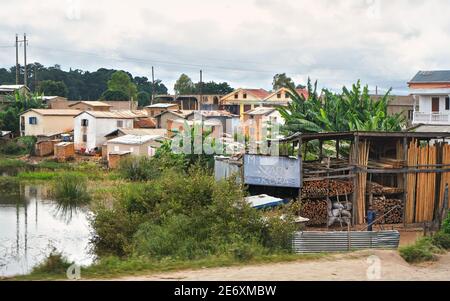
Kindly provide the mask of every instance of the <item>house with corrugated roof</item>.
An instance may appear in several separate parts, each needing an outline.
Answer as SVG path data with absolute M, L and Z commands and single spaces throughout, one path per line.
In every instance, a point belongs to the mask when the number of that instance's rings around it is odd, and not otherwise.
M 75 109 L 83 111 L 111 111 L 112 106 L 106 103 L 99 101 L 79 101 L 69 105 L 70 110 L 71 109 Z
M 64 133 L 71 132 L 74 128 L 73 118 L 82 112 L 78 110 L 41 109 L 30 109 L 20 115 L 20 136 L 42 136 L 49 137 Z
M 450 125 L 450 70 L 439 70 L 437 71 L 420 71 L 408 82 L 409 92 L 414 97 L 413 116 L 412 125 L 424 124 L 429 125 Z
M 119 128 L 134 128 L 134 121 L 144 117 L 143 113 L 132 111 L 116 111 L 112 112 L 102 111 L 85 111 L 75 116 L 73 121 L 74 125 L 74 142 L 76 150 L 89 152 L 93 150 L 98 149 L 107 141 L 106 135 Z
M 0 85 L 0 103 L 7 102 L 7 100 L 8 96 L 12 96 L 17 92 L 21 93 L 19 94 L 24 94 L 29 92 L 30 91 L 28 87 L 24 85 Z
M 277 109 L 273 107 L 258 107 L 244 113 L 243 131 L 245 135 L 249 137 L 254 141 L 260 141 L 268 137 L 264 137 L 264 127 L 268 131 L 273 124 L 283 125 L 285 122 L 283 118 Z

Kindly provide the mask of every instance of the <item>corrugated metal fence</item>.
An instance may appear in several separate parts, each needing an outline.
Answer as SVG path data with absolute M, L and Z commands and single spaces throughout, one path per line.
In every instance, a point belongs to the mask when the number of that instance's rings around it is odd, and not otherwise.
M 365 232 L 361 231 L 337 232 L 303 231 L 305 232 L 298 232 L 294 235 L 293 242 L 293 248 L 296 253 L 338 252 L 342 252 L 356 250 L 377 248 L 384 249 L 394 249 L 398 248 L 400 237 L 400 233 L 396 231 Z

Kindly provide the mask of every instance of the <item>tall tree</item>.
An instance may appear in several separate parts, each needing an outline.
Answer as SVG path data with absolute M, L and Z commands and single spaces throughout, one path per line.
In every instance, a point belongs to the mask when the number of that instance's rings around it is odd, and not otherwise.
M 39 94 L 43 94 L 47 96 L 56 96 L 67 97 L 68 93 L 68 89 L 65 83 L 62 81 L 44 80 L 39 83 L 37 90 Z
M 122 92 L 127 95 L 128 99 L 128 100 L 132 99 L 136 100 L 137 93 L 137 89 L 136 85 L 132 82 L 130 75 L 123 71 L 117 71 L 112 74 L 111 78 L 108 82 L 108 90 L 113 91 Z
M 295 87 L 295 83 L 294 82 L 291 78 L 286 75 L 286 73 L 282 73 L 280 74 L 276 74 L 273 78 L 272 87 L 273 85 L 273 90 L 277 90 L 284 87 L 284 88 Z
M 233 91 L 234 90 L 227 82 L 217 83 L 213 81 L 209 81 L 211 82 L 203 83 L 202 86 L 201 92 L 204 94 L 213 94 L 224 95 L 229 93 Z M 198 82 L 196 85 L 195 83 L 195 94 L 200 93 L 200 86 Z
M 195 93 L 195 86 L 192 81 L 190 77 L 185 74 L 181 74 L 181 76 L 179 78 L 176 82 L 174 86 L 175 93 L 180 95 L 183 94 L 191 94 Z

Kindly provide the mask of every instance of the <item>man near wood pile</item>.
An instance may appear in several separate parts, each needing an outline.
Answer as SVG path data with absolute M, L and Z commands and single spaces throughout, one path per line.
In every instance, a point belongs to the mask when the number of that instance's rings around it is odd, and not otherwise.
M 369 231 L 373 231 L 372 226 L 373 228 L 373 222 L 375 221 L 376 217 L 376 213 L 373 209 L 372 205 L 370 205 L 368 209 L 366 219 L 368 226 L 367 230 Z

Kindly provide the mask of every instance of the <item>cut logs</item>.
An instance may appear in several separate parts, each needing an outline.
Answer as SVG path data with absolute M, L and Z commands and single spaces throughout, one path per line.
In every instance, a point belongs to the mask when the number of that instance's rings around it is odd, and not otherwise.
M 399 224 L 403 222 L 403 204 L 402 200 L 396 199 L 387 199 L 383 196 L 379 197 L 374 197 L 373 202 L 373 209 L 375 210 L 377 219 L 381 217 L 385 214 L 387 214 L 376 223 L 378 224 Z M 397 207 L 394 209 L 392 208 Z
M 310 219 L 307 223 L 308 226 L 322 226 L 327 224 L 328 220 L 328 202 L 325 200 L 309 200 L 305 199 L 307 200 L 302 200 L 302 204 L 300 212 L 301 216 Z
M 309 181 L 304 183 L 302 190 L 302 195 L 305 199 L 318 198 L 326 198 L 326 196 L 332 197 L 340 195 L 341 196 L 349 194 L 353 192 L 353 187 L 352 183 L 348 181 L 326 180 L 319 181 Z

